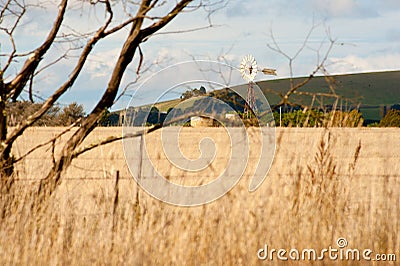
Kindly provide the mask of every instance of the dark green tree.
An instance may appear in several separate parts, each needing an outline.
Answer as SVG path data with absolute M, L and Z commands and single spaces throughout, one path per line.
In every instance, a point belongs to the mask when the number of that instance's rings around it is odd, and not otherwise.
M 201 95 L 205 95 L 206 94 L 206 90 L 202 85 L 199 90 L 199 91 Z
M 83 105 L 80 105 L 75 102 L 74 102 L 63 108 L 58 118 L 60 122 L 60 125 L 64 126 L 68 126 L 72 124 L 78 120 L 78 119 L 83 118 L 85 114 Z
M 147 123 L 152 125 L 161 123 L 160 122 L 160 113 L 158 108 L 154 106 L 153 106 L 150 111 L 147 118 Z

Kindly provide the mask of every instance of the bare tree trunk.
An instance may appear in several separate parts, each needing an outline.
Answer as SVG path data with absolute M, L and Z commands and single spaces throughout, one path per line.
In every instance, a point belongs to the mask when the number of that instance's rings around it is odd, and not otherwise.
M 23 11 L 19 13 L 12 10 L 8 10 L 10 1 L 3 7 L 0 18 L 2 21 L 4 15 L 7 10 L 13 15 L 17 17 L 15 24 L 9 29 L 5 28 L 2 30 L 8 34 L 11 40 L 13 50 L 10 55 L 7 63 L 0 71 L 0 143 L 0 177 L 9 177 L 5 179 L 8 183 L 12 182 L 11 176 L 13 172 L 13 158 L 11 155 L 11 149 L 13 144 L 17 137 L 21 135 L 26 127 L 22 129 L 15 135 L 7 138 L 7 116 L 6 109 L 7 101 L 11 98 L 14 102 L 18 98 L 29 80 L 33 78 L 34 73 L 44 56 L 51 47 L 63 22 L 68 0 L 62 0 L 60 4 L 58 13 L 55 21 L 45 41 L 39 47 L 34 50 L 24 64 L 22 68 L 16 76 L 10 81 L 4 84 L 3 76 L 4 72 L 10 65 L 16 55 L 16 49 L 14 37 L 13 38 L 14 31 L 21 20 L 26 10 L 26 5 L 17 4 Z
M 0 148 L 1 152 L 0 163 L 0 222 L 6 215 L 8 209 L 9 211 L 9 203 L 11 202 L 14 195 L 10 193 L 12 186 L 14 182 L 13 171 L 13 164 L 10 150 L 7 146 L 3 145 L 7 137 L 7 124 L 6 101 L 6 90 L 5 85 L 3 81 L 3 74 L 0 70 Z
M 12 175 L 13 169 L 12 159 L 10 155 L 11 151 L 7 146 L 3 145 L 7 138 L 7 121 L 6 104 L 6 100 L 7 94 L 5 85 L 3 81 L 3 73 L 0 73 L 0 140 L 1 144 L 0 148 L 1 152 L 0 165 L 0 176 L 7 179 Z M 8 184 L 8 180 L 7 181 Z
M 60 2 L 57 14 L 52 27 L 43 43 L 27 55 L 17 53 L 17 47 L 13 32 L 19 25 L 29 6 L 17 1 L 9 1 L 4 5 L 0 7 L 0 21 L 3 17 L 10 16 L 10 27 L 0 29 L 8 36 L 11 48 L 6 65 L 0 71 L 0 176 L 11 177 L 13 170 L 13 163 L 19 160 L 12 157 L 11 150 L 17 138 L 21 136 L 26 129 L 30 127 L 43 116 L 74 83 L 79 76 L 90 54 L 97 42 L 129 26 L 132 27 L 122 47 L 117 61 L 103 95 L 95 107 L 77 130 L 64 146 L 59 157 L 53 160 L 53 166 L 46 178 L 41 180 L 38 193 L 38 201 L 40 202 L 52 194 L 61 180 L 61 175 L 70 165 L 76 151 L 79 146 L 95 127 L 103 112 L 114 104 L 122 78 L 128 66 L 132 61 L 138 48 L 140 52 L 140 44 L 148 40 L 155 33 L 165 26 L 187 7 L 192 0 L 183 0 L 175 1 L 170 10 L 163 16 L 156 17 L 148 16 L 147 13 L 161 5 L 158 0 L 148 0 L 134 1 L 136 14 L 132 14 L 124 21 L 115 25 L 112 0 L 93 1 L 89 3 L 103 5 L 107 15 L 104 24 L 93 33 L 83 48 L 76 64 L 68 78 L 53 94 L 46 99 L 40 109 L 26 119 L 18 123 L 13 131 L 7 133 L 7 119 L 6 108 L 8 100 L 16 101 L 27 85 L 29 86 L 29 95 L 32 99 L 32 89 L 33 79 L 40 63 L 49 50 L 54 44 L 58 35 L 62 39 L 64 35 L 58 34 L 63 24 L 69 0 L 59 0 Z M 4 82 L 3 75 L 8 68 L 14 64 L 16 57 L 26 57 L 22 67 L 13 78 Z M 196 8 L 196 5 L 189 7 L 190 11 L 206 5 L 200 2 Z M 142 63 L 144 54 L 140 53 L 138 68 L 139 70 Z M 145 20 L 154 22 L 150 23 L 144 23 Z M 9 178 L 5 179 L 1 180 L 12 180 Z M 65 40 L 69 41 L 66 36 Z
M 101 116 L 105 109 L 111 107 L 117 94 L 120 82 L 128 64 L 132 61 L 134 55 L 137 47 L 141 41 L 140 36 L 140 30 L 143 22 L 143 18 L 139 18 L 133 25 L 130 34 L 124 44 L 118 60 L 114 69 L 106 90 L 101 99 L 91 113 L 83 122 L 81 126 L 73 136 L 69 140 L 64 147 L 61 157 L 55 164 L 46 178 L 42 180 L 39 189 L 46 196 L 50 196 L 60 181 L 61 175 L 63 172 L 71 163 L 73 152 L 76 148 L 95 127 L 98 120 Z M 148 3 L 143 3 L 138 13 L 142 13 L 148 7 Z
M 114 68 L 107 87 L 101 99 L 86 119 L 82 122 L 81 126 L 76 132 L 68 141 L 64 147 L 60 158 L 56 162 L 46 178 L 42 180 L 39 189 L 40 194 L 44 197 L 49 196 L 52 194 L 60 182 L 62 173 L 68 168 L 72 161 L 74 152 L 76 149 L 96 126 L 105 109 L 110 108 L 113 104 L 116 97 L 124 72 L 133 59 L 134 55 L 140 44 L 153 34 L 165 26 L 189 4 L 193 0 L 181 0 L 168 14 L 146 28 L 142 28 L 145 15 L 151 8 L 151 1 L 147 0 L 143 0 L 139 9 L 136 15 L 137 19 L 132 24 L 130 33 L 126 39 Z

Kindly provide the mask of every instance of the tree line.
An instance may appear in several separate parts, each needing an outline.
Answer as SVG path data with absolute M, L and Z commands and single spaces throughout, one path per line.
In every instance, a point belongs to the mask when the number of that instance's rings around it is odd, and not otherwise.
M 77 122 L 81 119 L 84 118 L 85 114 L 83 105 L 74 102 L 62 107 L 58 106 L 60 105 L 55 105 L 51 108 L 39 119 L 32 126 L 69 126 Z M 6 107 L 8 127 L 13 127 L 17 126 L 20 122 L 25 120 L 36 112 L 42 107 L 42 103 L 33 103 L 29 101 L 18 101 L 14 102 L 10 102 Z

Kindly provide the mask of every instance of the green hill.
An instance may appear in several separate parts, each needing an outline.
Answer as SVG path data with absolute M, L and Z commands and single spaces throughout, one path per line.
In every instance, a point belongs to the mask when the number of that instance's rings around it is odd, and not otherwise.
M 159 102 L 155 104 L 155 107 L 159 109 L 160 112 L 167 112 L 169 109 L 174 107 L 182 101 L 179 99 L 174 99 L 172 100 L 165 101 L 163 102 Z
M 338 75 L 331 76 L 335 82 L 335 90 L 338 95 L 347 100 L 343 100 L 340 104 L 347 108 L 359 105 L 365 119 L 370 120 L 381 120 L 384 108 L 388 108 L 392 105 L 400 103 L 400 71 L 387 71 L 385 72 L 378 72 Z M 290 88 L 290 79 L 277 79 L 257 82 L 258 85 L 267 98 L 271 106 L 278 104 L 281 98 L 276 94 L 285 94 Z M 317 76 L 312 79 L 305 85 L 297 90 L 298 92 L 323 93 L 331 93 L 324 76 Z M 301 103 L 305 105 L 310 105 L 312 101 L 312 97 L 308 95 L 299 95 L 295 94 L 290 97 L 291 102 Z M 177 99 L 158 103 L 155 105 L 161 112 L 165 112 L 170 108 L 178 104 L 182 100 Z M 300 83 L 307 77 L 293 78 L 294 85 Z M 326 97 L 322 100 L 324 104 L 330 104 L 334 102 Z M 244 84 L 238 87 L 241 90 L 246 90 L 248 86 Z M 316 102 L 313 106 L 319 106 Z
M 355 101 L 367 106 L 380 105 L 392 105 L 400 102 L 400 71 L 389 71 L 385 72 L 378 72 L 342 75 L 332 75 L 336 83 L 336 90 L 337 94 Z M 257 83 L 265 94 L 271 105 L 277 104 L 279 100 L 279 97 L 272 93 L 267 91 L 269 89 L 277 92 L 284 93 L 290 88 L 290 83 L 289 79 L 277 79 L 279 80 L 262 81 Z M 311 80 L 306 85 L 299 89 L 299 91 L 316 92 L 330 92 L 324 76 L 321 77 L 315 77 Z M 306 78 L 295 78 L 293 82 L 296 84 L 301 82 Z
M 387 71 L 385 72 L 377 72 L 341 75 L 333 75 L 335 82 L 335 89 L 337 94 L 352 101 L 343 101 L 340 103 L 347 106 L 360 104 L 360 110 L 366 120 L 380 120 L 386 107 L 387 110 L 392 105 L 400 103 L 400 71 Z M 274 93 L 284 93 L 288 91 L 290 87 L 290 79 L 277 79 L 279 80 L 262 81 L 257 83 L 266 96 L 272 106 L 278 103 L 281 98 Z M 324 76 L 315 77 L 304 86 L 297 90 L 300 92 L 322 92 L 329 93 L 330 91 Z M 306 96 L 292 95 L 291 100 L 295 102 L 310 105 L 312 98 L 311 96 Z M 294 78 L 294 85 L 302 82 L 305 78 Z M 329 99 L 325 98 L 323 104 L 330 104 Z

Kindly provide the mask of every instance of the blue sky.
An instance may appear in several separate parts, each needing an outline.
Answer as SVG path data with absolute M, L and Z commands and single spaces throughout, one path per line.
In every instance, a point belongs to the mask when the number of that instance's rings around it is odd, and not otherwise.
M 174 34 L 163 34 L 154 36 L 142 46 L 145 57 L 145 66 L 155 62 L 161 62 L 149 72 L 142 75 L 144 79 L 147 75 L 172 64 L 197 58 L 215 60 L 223 58 L 230 64 L 239 66 L 241 58 L 247 54 L 254 54 L 259 66 L 277 68 L 278 77 L 265 77 L 258 75 L 258 79 L 284 78 L 290 75 L 287 58 L 268 48 L 267 44 L 272 44 L 271 32 L 282 50 L 292 57 L 301 46 L 312 25 L 316 26 L 312 32 L 305 48 L 293 62 L 293 76 L 309 75 L 316 66 L 318 49 L 323 56 L 328 46 L 327 31 L 336 43 L 330 54 L 326 65 L 329 72 L 333 74 L 391 70 L 400 70 L 400 0 L 338 0 L 334 1 L 322 0 L 258 0 L 248 1 L 230 0 L 227 5 L 212 14 L 211 19 L 213 27 L 199 31 Z M 84 104 L 86 111 L 90 111 L 105 89 L 111 70 L 126 33 L 122 32 L 111 39 L 98 46 L 74 87 L 61 99 L 61 103 L 76 101 Z M 51 25 L 53 14 L 57 7 L 50 4 L 47 10 L 38 9 L 27 15 L 17 37 L 17 45 L 21 51 L 30 51 L 46 36 L 46 31 Z M 64 81 L 76 59 L 71 53 L 67 60 L 63 60 L 49 71 L 37 76 L 34 88 L 36 93 L 45 97 L 55 90 L 56 86 Z M 82 32 L 94 29 L 104 17 L 104 12 L 90 8 L 86 11 L 82 11 L 80 1 L 74 1 L 67 14 L 69 26 Z M 208 25 L 207 14 L 203 9 L 179 15 L 163 32 L 192 29 Z M 134 61 L 125 76 L 123 86 L 135 79 L 135 68 L 138 61 Z M 45 59 L 44 63 L 53 61 L 65 45 L 59 43 Z M 7 40 L 3 34 L 0 37 L 2 53 L 7 51 Z M 129 97 L 123 97 L 121 101 L 116 105 L 116 109 L 123 107 L 128 103 Z M 15 74 L 18 64 L 6 74 L 10 77 Z M 130 87 L 133 91 L 140 82 Z M 43 22 L 42 15 L 49 18 Z M 71 29 L 64 27 L 64 32 Z

